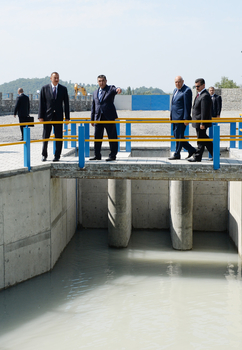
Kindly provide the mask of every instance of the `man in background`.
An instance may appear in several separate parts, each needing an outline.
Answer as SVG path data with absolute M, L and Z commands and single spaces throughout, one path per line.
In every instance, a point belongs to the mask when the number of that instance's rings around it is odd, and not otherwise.
M 63 124 L 55 124 L 55 121 L 63 121 L 63 105 L 64 103 L 65 115 L 65 120 L 69 121 L 70 117 L 69 106 L 69 99 L 68 95 L 67 88 L 59 83 L 59 75 L 57 72 L 53 72 L 50 77 L 51 83 L 42 87 L 40 94 L 39 111 L 38 116 L 39 122 L 48 121 L 52 121 L 52 124 L 43 124 L 43 139 L 49 139 L 53 125 L 54 129 L 55 138 L 63 139 Z M 55 155 L 53 161 L 59 161 L 61 153 L 62 147 L 62 141 L 56 141 L 56 148 Z M 48 156 L 47 149 L 48 145 L 48 141 L 44 141 L 42 151 L 42 161 L 46 161 Z
M 173 93 L 171 104 L 170 120 L 184 120 L 184 123 L 173 123 L 173 131 L 175 139 L 185 139 L 184 134 L 187 123 L 185 121 L 191 119 L 190 112 L 191 114 L 192 96 L 192 92 L 190 88 L 184 84 L 184 79 L 180 76 L 175 77 L 175 85 L 176 87 Z M 182 147 L 188 151 L 188 155 L 186 159 L 192 156 L 197 150 L 187 142 L 180 141 L 176 141 L 176 149 L 174 155 L 167 159 L 172 160 L 176 160 L 181 158 L 180 151 L 181 153 Z
M 222 105 L 222 99 L 220 95 L 215 94 L 215 90 L 214 87 L 209 87 L 209 93 L 211 97 L 212 101 L 212 117 L 215 118 L 219 118 L 221 113 Z
M 97 80 L 99 87 L 93 94 L 93 99 L 91 113 L 91 121 L 113 121 L 118 118 L 115 106 L 114 105 L 114 99 L 116 95 L 122 92 L 121 88 L 117 88 L 113 85 L 107 85 L 107 80 L 105 75 L 99 75 Z M 104 128 L 105 128 L 109 139 L 117 139 L 117 132 L 115 123 L 99 124 L 91 123 L 95 127 L 94 136 L 95 139 L 103 139 Z M 105 161 L 112 161 L 116 160 L 116 156 L 118 151 L 118 142 L 109 142 L 110 146 L 110 152 L 109 156 Z M 94 142 L 94 157 L 90 158 L 90 160 L 101 160 L 101 148 L 102 142 Z
M 18 95 L 19 95 L 16 99 L 16 101 L 14 111 L 14 116 L 16 119 L 16 114 L 18 114 L 20 124 L 21 123 L 23 123 L 27 121 L 27 117 L 29 116 L 30 108 L 30 106 L 29 97 L 24 94 L 23 88 L 19 88 L 18 91 Z M 20 126 L 21 133 L 21 137 L 20 141 L 24 140 L 23 139 L 23 130 L 24 126 Z
M 205 88 L 205 81 L 203 78 L 195 79 L 195 86 L 197 91 L 197 95 L 194 102 L 192 109 L 192 120 L 200 120 L 200 122 L 191 124 L 196 130 L 198 140 L 199 139 L 210 139 L 206 133 L 207 128 L 211 127 L 213 123 L 203 123 L 203 120 L 211 120 L 212 108 L 212 101 L 210 96 L 208 92 Z M 213 145 L 212 141 L 198 141 L 197 144 L 198 146 L 196 152 L 192 158 L 187 161 L 194 162 L 201 162 L 205 146 L 209 152 L 213 157 Z

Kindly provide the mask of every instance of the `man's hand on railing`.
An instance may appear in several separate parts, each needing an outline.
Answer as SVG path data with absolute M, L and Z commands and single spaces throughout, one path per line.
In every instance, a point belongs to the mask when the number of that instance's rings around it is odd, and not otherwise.
M 41 122 L 44 122 L 44 119 L 43 118 L 39 118 L 40 123 Z

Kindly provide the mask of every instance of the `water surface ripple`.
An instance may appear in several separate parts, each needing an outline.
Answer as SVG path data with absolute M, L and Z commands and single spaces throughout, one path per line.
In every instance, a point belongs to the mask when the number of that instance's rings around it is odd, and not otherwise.
M 89 229 L 77 232 L 52 271 L 0 292 L 0 350 L 52 350 L 103 349 L 107 350 L 136 349 L 212 349 L 242 349 L 242 298 L 241 261 L 227 233 L 194 233 L 194 250 L 185 252 L 176 251 L 171 248 L 169 232 L 152 230 L 133 231 L 128 249 L 111 249 L 107 247 L 107 230 L 93 230 Z

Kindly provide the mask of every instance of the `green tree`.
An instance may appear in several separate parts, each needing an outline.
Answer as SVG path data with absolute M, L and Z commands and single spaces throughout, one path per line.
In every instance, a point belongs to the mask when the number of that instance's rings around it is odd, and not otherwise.
M 132 95 L 131 87 L 129 86 L 128 86 L 126 91 L 126 95 Z
M 214 86 L 217 88 L 239 88 L 239 86 L 234 82 L 232 81 L 234 80 L 229 80 L 228 77 L 222 76 L 221 78 L 221 82 L 216 82 Z

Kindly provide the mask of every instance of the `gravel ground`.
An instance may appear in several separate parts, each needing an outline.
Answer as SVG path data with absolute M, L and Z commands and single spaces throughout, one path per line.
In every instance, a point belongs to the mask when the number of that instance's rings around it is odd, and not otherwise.
M 170 135 L 170 124 L 158 124 L 152 123 L 148 124 L 132 124 L 132 135 Z M 169 111 L 134 111 L 120 110 L 117 115 L 121 118 L 169 118 Z M 14 127 L 0 127 L 0 143 L 10 142 L 14 142 L 19 141 L 21 135 L 19 125 Z M 42 124 L 39 125 L 35 125 L 35 127 L 31 128 L 31 139 L 33 140 L 42 139 Z M 0 125 L 18 123 L 18 118 L 14 118 L 13 115 L 8 115 L 6 116 L 0 116 Z M 240 111 L 226 111 L 222 113 L 220 117 L 229 118 L 239 117 Z M 85 111 L 83 112 L 75 112 L 71 113 L 71 117 L 81 117 L 90 118 L 90 111 Z M 221 134 L 229 134 L 229 124 L 221 123 Z M 125 125 L 121 123 L 121 134 L 124 135 L 125 133 Z M 195 135 L 195 130 L 190 125 L 190 135 Z M 132 144 L 140 147 L 144 143 L 137 142 Z M 34 117 L 35 121 L 37 121 L 37 115 L 30 114 Z M 93 133 L 93 129 L 94 128 L 90 127 L 90 132 L 92 136 Z M 228 147 L 229 143 L 228 142 L 227 142 L 222 145 Z M 163 146 L 167 146 L 168 143 L 163 142 Z M 152 143 L 145 143 L 145 145 L 149 145 Z

